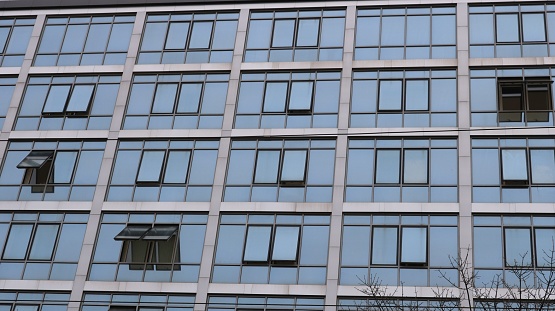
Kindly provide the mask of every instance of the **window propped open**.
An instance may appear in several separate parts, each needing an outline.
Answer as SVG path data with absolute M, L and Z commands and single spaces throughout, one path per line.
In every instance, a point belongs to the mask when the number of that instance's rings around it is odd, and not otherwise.
M 276 228 L 273 247 L 272 256 L 272 261 L 297 261 L 298 251 L 299 236 L 300 232 L 300 227 L 294 226 L 278 226 Z
M 552 80 L 546 79 L 511 80 L 499 81 L 499 122 L 548 122 L 552 111 L 551 88 Z
M 307 157 L 307 150 L 285 150 L 284 153 L 281 171 L 281 175 L 280 182 L 286 184 L 300 184 L 304 183 L 305 177 Z
M 24 169 L 34 168 L 35 169 L 39 169 L 43 167 L 47 161 L 52 159 L 54 151 L 45 151 L 41 150 L 39 151 L 31 151 L 17 166 L 17 168 Z
M 165 151 L 144 151 L 136 181 L 139 183 L 159 183 L 160 181 L 163 164 L 165 155 Z
M 288 111 L 294 113 L 310 113 L 312 106 L 313 88 L 314 82 L 292 82 L 291 86 L 291 90 L 288 108 Z
M 94 85 L 76 85 L 73 89 L 69 102 L 66 108 L 66 113 L 87 113 L 89 109 L 94 89 Z
M 151 228 L 151 226 L 127 226 L 119 233 L 114 237 L 114 240 L 140 240 Z
M 156 226 L 152 228 L 144 235 L 142 239 L 144 240 L 157 241 L 168 241 L 171 237 L 175 235 L 178 229 L 178 226 L 172 225 L 166 225 L 164 226 Z

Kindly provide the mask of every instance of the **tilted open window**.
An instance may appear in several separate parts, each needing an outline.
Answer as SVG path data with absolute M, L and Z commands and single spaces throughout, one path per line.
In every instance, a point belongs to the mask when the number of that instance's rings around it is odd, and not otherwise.
M 274 262 L 296 262 L 298 257 L 300 227 L 296 226 L 277 226 L 274 228 L 271 226 L 249 226 L 248 228 L 245 248 L 243 256 L 243 262 L 262 263 L 266 263 L 270 260 Z
M 550 114 L 553 109 L 551 89 L 552 81 L 548 78 L 536 78 L 538 79 L 516 80 L 501 80 L 498 82 L 499 86 L 498 90 L 499 94 L 499 122 L 548 122 Z
M 46 116 L 51 115 L 86 115 L 89 110 L 95 89 L 95 85 L 91 84 L 83 84 L 71 85 L 51 85 L 45 104 L 41 113 Z
M 303 186 L 305 181 L 308 150 L 285 150 L 282 152 L 279 150 L 260 150 L 257 154 L 256 170 L 254 177 L 254 183 L 279 183 L 283 185 L 298 186 Z
M 52 159 L 54 155 L 54 151 L 31 151 L 17 166 L 18 169 L 26 169 L 23 182 L 25 184 L 38 185 L 36 184 L 45 185 L 49 183 L 54 183 L 54 175 L 49 173 L 53 168 Z M 32 193 L 42 192 L 45 188 L 42 186 L 36 186 L 31 188 Z M 53 188 L 51 191 L 47 190 L 49 192 L 53 192 Z

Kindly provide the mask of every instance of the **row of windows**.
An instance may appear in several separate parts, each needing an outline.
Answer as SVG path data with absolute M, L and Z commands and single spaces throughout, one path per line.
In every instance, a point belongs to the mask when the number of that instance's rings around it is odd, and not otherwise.
M 345 202 L 458 202 L 457 139 L 430 138 L 424 139 L 349 139 L 346 165 Z M 332 202 L 336 151 L 336 140 L 316 139 L 282 140 L 232 140 L 222 200 L 229 202 Z M 119 142 L 108 187 L 106 201 L 134 201 L 207 202 L 211 200 L 219 145 L 217 140 L 131 140 Z M 99 141 L 62 141 L 58 142 L 45 141 L 41 142 L 10 142 L 0 175 L 1 200 L 21 200 L 92 201 L 106 143 Z M 477 138 L 472 140 L 472 170 L 473 202 L 552 202 L 555 195 L 555 140 L 551 138 L 508 138 L 499 139 Z
M 431 286 L 450 286 L 445 277 L 455 282 L 459 275 L 451 260 L 458 256 L 458 217 L 445 215 L 345 214 L 343 218 L 339 282 L 343 285 L 358 285 L 362 280 L 377 277 L 386 285 Z M 215 283 L 326 284 L 330 227 L 330 216 L 315 214 L 221 214 L 215 245 L 211 281 Z M 197 282 L 204 245 L 207 219 L 207 214 L 163 213 L 150 214 L 104 213 L 96 238 L 88 279 L 92 281 L 114 281 Z M 0 278 L 5 279 L 30 279 L 73 280 L 89 215 L 70 213 L 17 213 L 1 213 L 0 232 Z M 555 236 L 555 217 L 547 215 L 529 216 L 486 216 L 473 216 L 474 244 L 474 266 L 486 281 L 499 273 L 509 279 L 514 268 L 547 271 L 553 268 L 553 240 Z

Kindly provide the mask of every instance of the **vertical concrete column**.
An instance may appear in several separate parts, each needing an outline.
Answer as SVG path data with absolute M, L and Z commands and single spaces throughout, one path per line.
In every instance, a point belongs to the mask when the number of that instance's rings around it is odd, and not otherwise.
M 469 87 L 469 54 L 468 31 L 468 7 L 467 3 L 457 3 L 457 67 L 458 103 L 458 115 L 459 135 L 458 139 L 459 197 L 459 242 L 461 257 L 470 259 L 465 269 L 472 269 L 472 196 L 471 173 L 471 160 L 470 156 L 471 150 L 470 124 Z M 461 302 L 461 308 L 468 308 L 474 302 L 464 299 Z
M 350 104 L 351 90 L 352 72 L 354 52 L 355 27 L 356 21 L 356 6 L 349 6 L 346 10 L 346 19 L 344 43 L 343 58 L 343 66 L 341 76 L 341 86 L 338 122 L 338 129 L 340 130 L 349 128 L 349 120 Z

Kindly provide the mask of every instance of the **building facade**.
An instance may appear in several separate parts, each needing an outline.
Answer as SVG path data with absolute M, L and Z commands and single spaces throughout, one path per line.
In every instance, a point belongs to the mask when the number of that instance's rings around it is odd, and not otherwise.
M 555 3 L 532 1 L 317 1 L 295 2 L 247 1 L 59 1 L 45 2 L 20 0 L 0 3 L 0 311 L 134 311 L 339 310 L 369 298 L 359 290 L 363 281 L 389 288 L 398 301 L 460 310 L 481 301 L 458 300 L 459 289 L 452 285 L 464 283 L 459 258 L 487 284 L 498 277 L 513 285 L 516 270 L 532 271 L 532 288 L 542 287 L 542 277 L 555 270 L 555 139 L 553 93 L 555 70 Z M 436 292 L 439 287 L 451 292 L 447 297 Z M 370 297 L 370 307 L 381 297 Z

